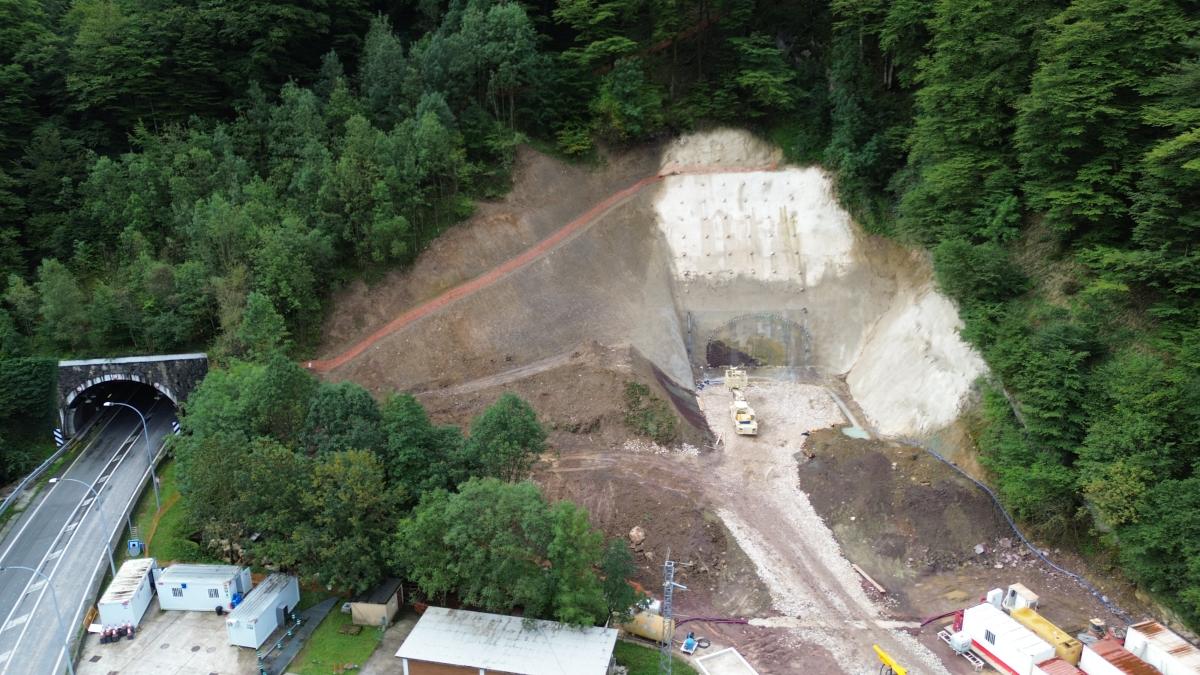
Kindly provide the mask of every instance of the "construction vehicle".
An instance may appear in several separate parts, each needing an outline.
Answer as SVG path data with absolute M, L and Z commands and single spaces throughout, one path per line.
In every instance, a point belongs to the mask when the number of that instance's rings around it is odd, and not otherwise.
M 887 653 L 883 649 L 877 645 L 873 645 L 873 649 L 881 662 L 880 675 L 906 675 L 907 671 L 901 666 Z
M 731 393 L 732 399 L 730 406 L 730 412 L 736 435 L 757 435 L 758 429 L 758 423 L 753 409 L 746 400 L 744 391 L 748 385 L 748 377 L 744 369 L 732 367 L 725 370 L 725 384 Z

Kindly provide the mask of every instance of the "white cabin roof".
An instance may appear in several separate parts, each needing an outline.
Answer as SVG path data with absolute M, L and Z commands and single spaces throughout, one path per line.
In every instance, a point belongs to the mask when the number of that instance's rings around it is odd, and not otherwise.
M 615 645 L 618 630 L 598 627 L 578 628 L 555 622 L 429 606 L 396 654 L 401 658 L 523 675 L 606 675 Z
M 271 574 L 248 594 L 244 601 L 231 611 L 228 618 L 231 621 L 256 619 L 266 611 L 272 611 L 277 604 L 280 596 L 288 586 L 293 577 L 282 574 Z
M 138 589 L 142 581 L 154 566 L 156 561 L 152 558 L 131 559 L 124 562 L 101 598 L 98 604 L 123 603 L 130 599 Z
M 977 622 L 995 635 L 997 644 L 1004 644 L 1006 648 L 1025 654 L 1033 655 L 1044 654 L 1048 649 L 1052 657 L 1054 650 L 1053 646 L 1022 625 L 1003 611 L 988 603 L 983 603 L 964 610 L 966 615 L 971 616 L 971 622 Z
M 158 577 L 159 583 L 197 583 L 218 584 L 235 578 L 241 573 L 243 568 L 233 565 L 176 564 L 166 568 Z

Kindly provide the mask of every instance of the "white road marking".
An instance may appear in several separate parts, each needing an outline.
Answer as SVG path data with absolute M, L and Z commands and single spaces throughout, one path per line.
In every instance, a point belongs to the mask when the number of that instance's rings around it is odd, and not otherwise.
M 135 427 L 134 431 L 127 438 L 127 442 L 121 445 L 114 457 L 119 456 L 116 467 L 113 468 L 113 475 L 117 471 L 126 458 L 131 455 L 128 451 L 131 446 L 130 440 L 135 438 L 142 432 Z M 83 609 L 91 600 L 87 597 L 83 597 L 72 621 L 70 625 L 78 625 L 79 618 Z M 32 623 L 27 623 L 21 631 L 16 640 L 16 646 L 14 650 L 18 648 L 24 639 L 27 631 Z M 0 675 L 8 675 L 11 665 L 0 660 Z M 54 672 L 61 672 L 62 665 L 62 657 L 61 655 L 55 659 Z M 38 610 L 37 607 L 44 595 L 44 591 L 37 596 L 34 605 L 34 611 Z M 53 576 L 62 560 L 60 560 L 54 564 L 54 568 L 47 573 L 47 576 Z M 147 474 L 152 470 L 149 465 L 143 473 L 143 480 Z M 73 537 L 68 537 L 64 547 L 70 544 Z M 39 563 L 39 568 L 44 564 L 47 558 L 43 558 L 43 563 Z M 100 480 L 93 482 L 93 487 L 97 486 Z M 137 494 L 131 496 L 131 501 L 137 497 Z M 103 559 L 102 555 L 97 558 L 98 562 Z M 10 613 L 15 612 L 15 606 Z M 63 553 L 60 549 L 59 554 Z
M 11 657 L 13 650 L 10 650 L 0 655 L 0 665 L 6 663 Z
M 2 631 L 6 631 L 22 625 L 27 622 L 30 616 L 30 613 L 26 613 L 7 622 Z
M 64 550 L 65 549 L 61 548 L 54 551 L 49 554 L 45 559 L 46 561 L 55 560 L 63 554 Z
M 34 511 L 25 521 L 14 537 L 10 540 L 8 545 L 0 555 L 0 561 L 7 557 L 11 550 L 21 538 L 22 535 L 27 527 L 36 520 L 37 515 L 43 506 L 50 501 L 49 497 L 54 488 L 52 487 L 40 501 Z M 91 446 L 91 445 L 79 452 L 71 464 L 63 474 L 67 476 L 75 466 L 87 453 Z M 113 414 L 101 429 L 93 443 L 97 442 L 111 424 L 116 419 L 117 415 Z

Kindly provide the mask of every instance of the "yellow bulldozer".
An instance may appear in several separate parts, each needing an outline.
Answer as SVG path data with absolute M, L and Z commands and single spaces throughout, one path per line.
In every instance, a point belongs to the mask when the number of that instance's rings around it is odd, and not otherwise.
M 744 369 L 733 367 L 725 369 L 724 383 L 731 392 L 732 400 L 730 406 L 730 413 L 734 426 L 735 434 L 756 436 L 758 432 L 758 423 L 754 409 L 750 406 L 745 397 L 745 390 L 748 385 L 748 375 Z

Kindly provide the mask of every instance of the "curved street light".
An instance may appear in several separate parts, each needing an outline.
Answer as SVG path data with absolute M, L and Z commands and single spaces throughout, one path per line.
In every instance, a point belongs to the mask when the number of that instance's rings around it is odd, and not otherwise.
M 82 485 L 94 496 L 95 512 L 98 513 L 104 528 L 104 536 L 105 548 L 110 564 L 110 569 L 114 577 L 116 576 L 116 569 L 111 544 L 109 538 L 112 531 L 109 527 L 107 518 L 103 514 L 102 510 L 100 507 L 100 496 L 96 490 L 90 485 L 78 479 L 64 477 L 58 479 L 59 482 L 68 481 Z
M 75 675 L 72 658 L 69 651 L 68 643 L 70 635 L 63 620 L 55 592 L 49 578 L 43 573 L 33 568 L 16 565 L 9 565 L 5 566 L 0 566 L 0 572 L 10 569 L 29 571 L 43 579 L 50 593 L 59 625 L 64 635 L 64 639 L 62 647 L 65 662 L 70 675 Z
M 144 415 L 135 407 L 126 403 L 110 401 L 104 401 L 103 407 L 121 406 L 133 410 L 138 416 L 142 422 L 145 438 L 145 442 L 151 476 L 151 480 L 154 490 L 156 502 L 156 509 L 161 512 L 161 503 L 158 485 L 158 480 L 154 472 L 154 465 L 153 454 L 151 450 L 149 433 L 147 424 Z

